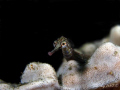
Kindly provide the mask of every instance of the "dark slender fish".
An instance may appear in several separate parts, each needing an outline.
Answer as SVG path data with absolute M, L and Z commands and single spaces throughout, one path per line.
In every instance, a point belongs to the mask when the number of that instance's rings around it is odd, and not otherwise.
M 77 52 L 72 48 L 71 49 L 71 45 L 67 38 L 66 38 L 63 36 L 61 36 L 61 37 L 56 40 L 55 40 L 53 44 L 54 48 L 51 52 L 48 52 L 49 57 L 50 56 L 54 53 L 60 49 L 62 49 L 62 52 L 64 57 L 67 61 L 71 60 L 75 60 L 79 63 L 82 68 L 81 68 L 83 71 L 83 67 L 84 69 L 86 62 L 87 64 L 88 57 L 81 54 Z

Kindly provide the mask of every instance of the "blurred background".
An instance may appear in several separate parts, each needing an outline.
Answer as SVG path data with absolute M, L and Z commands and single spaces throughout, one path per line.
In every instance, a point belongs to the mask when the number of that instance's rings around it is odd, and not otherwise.
M 63 35 L 64 36 L 70 39 L 74 43 L 75 47 L 76 48 L 77 48 L 84 44 L 84 43 L 102 39 L 104 37 L 108 35 L 111 28 L 112 27 L 117 24 L 120 24 L 120 0 L 103 0 L 105 1 L 97 0 L 47 0 L 49 1 L 41 0 L 24 0 L 24 2 L 20 0 L 0 0 L 0 45 L 1 43 L 0 52 L 0 79 L 1 79 L 7 82 L 15 83 L 19 83 L 20 81 L 20 77 L 26 66 L 28 64 L 31 62 L 38 62 L 49 63 L 55 68 L 56 72 L 62 62 L 63 57 L 60 49 L 58 52 L 57 52 L 52 56 L 48 56 L 48 51 L 51 51 L 53 48 L 53 41 Z

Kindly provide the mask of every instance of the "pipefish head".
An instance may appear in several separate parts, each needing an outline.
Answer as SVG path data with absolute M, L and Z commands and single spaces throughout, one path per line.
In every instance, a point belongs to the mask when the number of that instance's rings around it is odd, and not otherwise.
M 54 48 L 52 51 L 48 52 L 49 57 L 50 56 L 57 51 L 62 48 L 65 48 L 66 47 L 68 43 L 67 38 L 66 38 L 63 36 L 61 36 L 61 37 L 56 40 L 55 40 L 53 44 Z

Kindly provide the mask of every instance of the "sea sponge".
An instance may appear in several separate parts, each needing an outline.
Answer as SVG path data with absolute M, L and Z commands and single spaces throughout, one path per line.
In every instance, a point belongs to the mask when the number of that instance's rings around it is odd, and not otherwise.
M 25 69 L 22 76 L 21 77 L 21 83 L 20 85 L 5 83 L 4 81 L 0 80 L 0 90 L 59 90 L 60 88 L 60 86 L 59 86 L 57 78 L 56 73 L 52 66 L 48 64 L 45 63 L 33 62 L 29 64 L 28 64 Z
M 57 75 L 58 77 L 61 76 L 62 88 L 64 90 L 84 90 L 95 89 L 99 87 L 103 87 L 104 89 L 104 86 L 109 84 L 116 83 L 116 85 L 120 83 L 118 83 L 120 80 L 120 47 L 115 45 L 110 42 L 109 42 L 101 45 L 95 52 L 88 61 L 88 64 L 86 66 L 86 70 L 82 72 L 78 71 L 80 66 L 78 66 L 78 64 L 75 60 L 71 60 L 67 62 L 65 59 L 59 70 Z
M 118 45 L 120 46 L 120 39 L 119 41 L 120 37 L 120 25 L 117 25 L 113 26 L 110 30 L 110 34 L 102 39 L 100 40 L 95 41 L 87 43 L 84 44 L 77 49 L 76 50 L 86 55 L 91 56 L 92 56 L 92 55 L 97 48 L 104 43 L 108 42 L 112 42 L 113 44 Z
M 115 25 L 117 26 L 112 27 L 110 33 L 110 41 L 115 44 L 120 46 L 120 25 Z
M 22 84 L 27 83 L 27 84 L 20 86 L 14 89 L 17 90 L 52 90 L 57 89 L 55 90 L 59 89 L 59 86 L 58 81 L 56 77 L 56 73 L 54 69 L 53 69 L 51 65 L 45 63 L 41 63 L 37 62 L 39 63 L 35 62 L 31 62 L 33 63 L 28 64 L 25 69 L 22 76 L 21 81 Z
M 71 60 L 69 61 L 64 61 L 64 63 L 62 64 L 60 69 L 58 70 L 57 75 L 59 78 L 61 75 L 61 80 L 62 84 L 61 82 L 62 88 L 62 90 L 79 90 L 80 88 L 80 78 L 82 77 L 78 77 L 81 75 L 79 75 L 80 73 L 76 70 L 79 68 L 80 68 L 78 64 L 75 60 Z
M 41 79 L 44 80 L 45 78 L 49 78 L 56 79 L 56 73 L 52 66 L 48 64 L 45 63 L 33 62 L 29 64 L 28 64 L 25 69 L 21 78 L 21 83 L 26 83 L 37 80 Z
M 93 88 L 103 87 L 108 84 L 115 83 L 116 83 L 120 81 L 120 70 L 119 72 L 120 66 L 120 47 L 113 44 L 114 43 L 109 42 L 107 43 L 106 43 L 100 46 L 95 52 L 89 60 L 87 65 L 87 69 L 84 74 L 84 75 L 83 79 L 84 77 L 86 81 L 86 85 L 88 89 Z
M 78 49 L 78 51 L 82 51 L 80 52 L 86 55 L 91 56 L 93 54 L 97 47 L 94 43 L 87 43 L 85 44 Z
M 0 90 L 14 90 L 14 89 L 10 84 L 6 83 L 1 83 L 0 86 Z

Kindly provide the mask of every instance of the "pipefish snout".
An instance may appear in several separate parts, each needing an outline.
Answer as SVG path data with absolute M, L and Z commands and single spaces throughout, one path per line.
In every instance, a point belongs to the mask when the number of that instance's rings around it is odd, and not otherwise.
M 51 56 L 57 51 L 60 49 L 62 49 L 62 52 L 64 57 L 67 61 L 72 60 L 76 60 L 79 64 L 84 66 L 86 63 L 88 59 L 88 57 L 82 54 L 81 54 L 73 49 L 71 46 L 70 41 L 69 43 L 68 39 L 63 36 L 61 36 L 61 37 L 56 40 L 55 40 L 53 44 L 54 48 L 52 51 L 48 52 L 48 55 Z
M 61 37 L 56 40 L 55 40 L 53 44 L 54 48 L 52 51 L 48 52 L 49 57 L 50 56 L 54 54 L 52 53 L 54 53 L 60 49 L 62 49 L 63 55 L 65 55 L 70 56 L 71 50 L 72 49 L 69 42 L 68 42 L 67 38 L 66 38 L 63 36 L 61 36 Z

